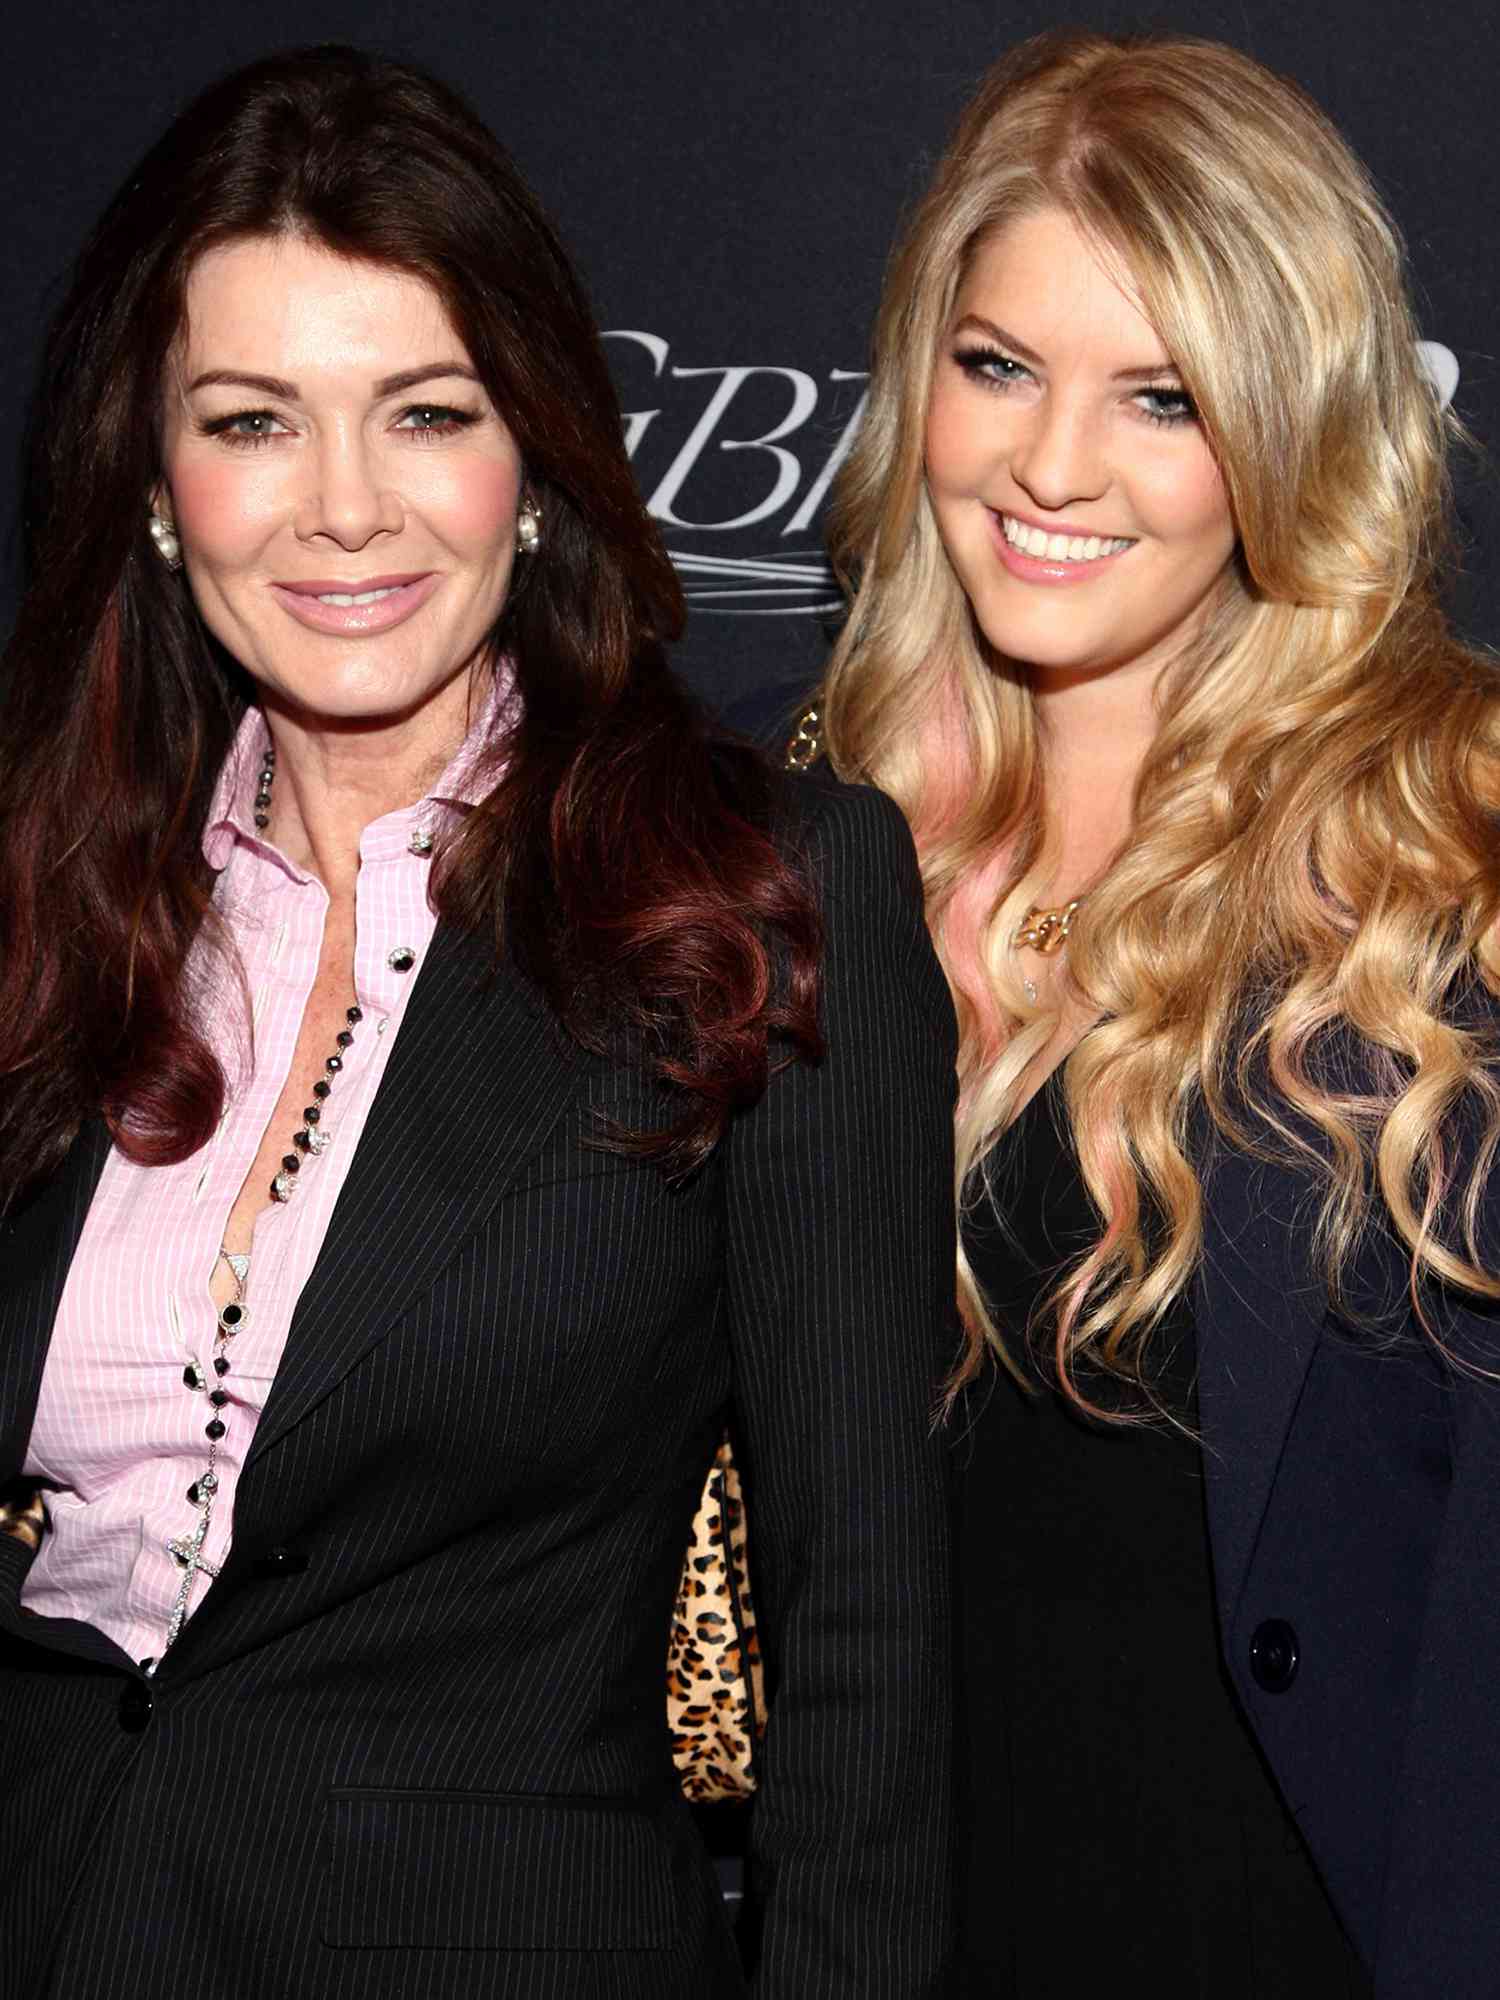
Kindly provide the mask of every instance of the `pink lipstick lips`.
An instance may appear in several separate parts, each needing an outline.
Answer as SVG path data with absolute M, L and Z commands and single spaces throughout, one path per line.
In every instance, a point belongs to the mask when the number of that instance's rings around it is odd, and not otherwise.
M 314 631 L 347 636 L 366 636 L 387 631 L 413 614 L 430 597 L 440 581 L 439 572 L 422 572 L 349 579 L 327 579 L 270 583 L 271 592 L 287 612 L 300 623 Z
M 1101 536 L 1097 530 L 1060 523 L 1042 524 L 989 508 L 993 536 L 1003 565 L 1020 580 L 1037 584 L 1063 586 L 1082 584 L 1100 576 L 1135 545 L 1130 538 Z M 1068 553 L 1043 552 L 1024 544 L 1061 541 L 1071 545 Z M 1013 533 L 1007 534 L 1007 522 L 1012 525 Z M 1094 554 L 1084 553 L 1092 546 Z

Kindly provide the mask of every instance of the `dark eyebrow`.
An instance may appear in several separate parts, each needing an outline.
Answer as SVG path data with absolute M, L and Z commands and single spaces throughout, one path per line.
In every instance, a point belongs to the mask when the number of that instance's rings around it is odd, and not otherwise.
M 229 370 L 217 369 L 207 371 L 195 378 L 188 386 L 189 393 L 208 386 L 221 386 L 249 388 L 285 400 L 294 400 L 297 394 L 294 385 L 279 378 Z
M 1046 366 L 1041 357 L 994 322 L 978 315 L 968 314 L 958 324 L 954 332 L 960 332 L 967 328 L 982 333 L 1020 360 L 1036 367 Z M 1180 373 L 1175 364 L 1169 360 L 1162 363 L 1128 367 L 1114 372 L 1111 379 L 1118 382 L 1159 381 L 1166 377 L 1180 378 Z
M 189 393 L 208 386 L 221 386 L 247 388 L 287 401 L 297 401 L 298 391 L 295 384 L 280 378 L 232 370 L 216 369 L 199 374 L 189 385 Z M 430 380 L 456 377 L 478 384 L 481 378 L 470 367 L 458 361 L 445 360 L 425 364 L 383 378 L 375 384 L 375 396 L 381 398 L 396 394 Z
M 377 398 L 399 393 L 430 380 L 455 377 L 480 385 L 480 378 L 474 370 L 466 364 L 453 360 L 445 360 L 427 364 L 383 378 L 374 386 Z

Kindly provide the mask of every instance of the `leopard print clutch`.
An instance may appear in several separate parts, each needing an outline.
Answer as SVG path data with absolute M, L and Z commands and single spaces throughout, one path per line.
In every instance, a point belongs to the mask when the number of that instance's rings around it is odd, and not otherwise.
M 667 1716 L 681 1791 L 690 1801 L 703 1803 L 747 1799 L 756 1787 L 755 1752 L 766 1722 L 763 1677 L 748 1570 L 748 1541 L 740 1481 L 727 1433 L 721 1442 L 704 1487 L 681 1574 L 671 1629 L 667 1668 Z M 824 754 L 820 711 L 814 705 L 801 712 L 783 754 L 787 770 L 805 770 Z
M 746 1523 L 740 1481 L 726 1433 L 711 1466 L 693 1524 L 673 1614 L 667 1666 L 667 1718 L 681 1791 L 691 1802 L 704 1803 L 747 1798 L 755 1789 L 755 1753 L 765 1720 L 763 1677 L 748 1576 Z

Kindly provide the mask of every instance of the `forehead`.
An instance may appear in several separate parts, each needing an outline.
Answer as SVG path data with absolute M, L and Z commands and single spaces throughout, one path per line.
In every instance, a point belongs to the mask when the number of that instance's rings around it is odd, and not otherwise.
M 1111 368 L 1167 364 L 1167 351 L 1118 266 L 1059 209 L 1046 208 L 1010 221 L 981 241 L 973 255 L 956 301 L 956 315 L 974 314 L 992 320 L 1049 360 L 1067 355 L 1099 359 Z
M 232 368 L 287 377 L 296 381 L 342 371 L 387 375 L 420 362 L 468 358 L 439 296 L 425 280 L 384 265 L 342 257 L 305 237 L 277 236 L 241 240 L 206 252 L 192 268 L 186 290 L 186 315 L 180 349 L 188 376 L 207 368 Z

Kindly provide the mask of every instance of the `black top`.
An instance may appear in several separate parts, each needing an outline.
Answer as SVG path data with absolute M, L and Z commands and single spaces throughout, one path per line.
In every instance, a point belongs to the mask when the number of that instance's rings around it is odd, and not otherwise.
M 1048 1323 L 1035 1333 L 1031 1394 L 994 1369 L 973 1397 L 958 1451 L 962 1476 L 958 1560 L 961 1633 L 962 1994 L 1033 2000 L 1123 1989 L 1210 2000 L 1344 2000 L 1370 1990 L 1245 1723 L 1220 1660 L 1199 1449 L 1193 1437 L 1169 1426 L 1119 1429 L 1087 1422 L 1045 1384 Z M 970 1258 L 1013 1348 L 1056 1274 L 1097 1233 L 1054 1076 L 1006 1134 L 991 1165 L 1009 1229 L 986 1206 L 965 1225 Z M 1159 1335 L 1154 1372 L 1164 1401 L 1196 1429 L 1194 1321 L 1185 1303 Z

